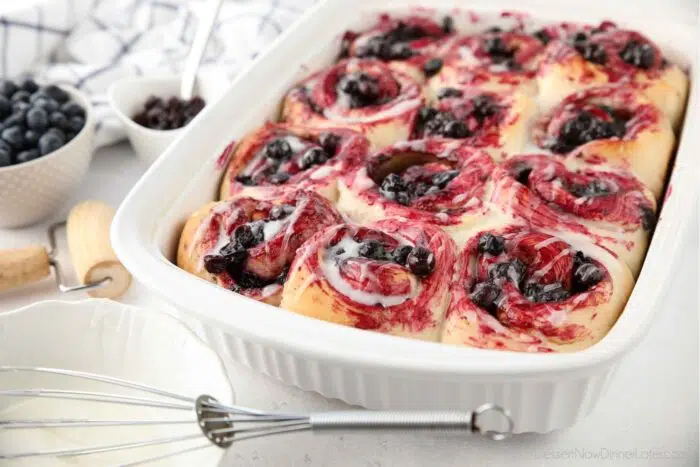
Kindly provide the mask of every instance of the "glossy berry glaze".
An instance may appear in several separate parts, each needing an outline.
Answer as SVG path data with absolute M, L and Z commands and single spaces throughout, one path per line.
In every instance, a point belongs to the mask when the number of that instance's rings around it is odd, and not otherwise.
M 588 221 L 605 224 L 610 236 L 617 237 L 625 232 L 634 231 L 640 228 L 649 231 L 654 227 L 656 203 L 652 194 L 635 176 L 623 171 L 608 171 L 583 167 L 571 170 L 561 161 L 546 155 L 525 155 L 511 158 L 501 166 L 506 171 L 497 175 L 493 203 L 509 205 L 514 214 L 526 220 L 534 227 L 556 230 L 564 228 L 596 237 L 580 221 Z
M 269 123 L 236 145 L 231 145 L 224 150 L 230 154 L 225 156 L 230 162 L 221 187 L 221 198 L 225 199 L 250 186 L 275 186 L 284 187 L 293 186 L 297 188 L 314 190 L 331 199 L 335 198 L 335 186 L 337 177 L 364 159 L 369 147 L 368 141 L 360 135 L 345 129 L 332 129 L 322 130 L 299 126 Z
M 597 313 L 619 312 L 619 310 L 604 310 L 603 306 L 611 295 L 614 287 L 611 275 L 603 264 L 560 238 L 518 226 L 509 226 L 498 230 L 479 232 L 468 241 L 459 260 L 458 279 L 451 285 L 452 301 L 447 314 L 447 323 L 443 340 L 472 346 L 506 350 L 541 352 L 554 351 L 552 344 L 565 345 L 593 339 L 588 328 L 598 319 L 606 319 Z M 467 331 L 457 331 L 460 326 L 466 326 Z
M 614 23 L 607 21 L 595 27 L 582 27 L 561 40 L 550 43 L 547 48 L 544 63 L 563 63 L 573 58 L 580 57 L 593 69 L 578 78 L 583 82 L 601 79 L 600 72 L 604 75 L 605 81 L 612 83 L 620 81 L 644 81 L 661 76 L 669 65 L 656 45 L 645 36 L 635 31 L 618 29 Z
M 663 116 L 658 109 L 634 90 L 622 86 L 610 85 L 591 88 L 570 95 L 549 112 L 542 115 L 535 123 L 533 130 L 533 140 L 540 148 L 550 150 L 556 154 L 566 154 L 576 150 L 585 150 L 595 154 L 596 149 L 619 145 L 636 140 L 642 133 L 654 131 Z
M 366 165 L 347 175 L 341 183 L 369 209 L 380 208 L 379 217 L 396 217 L 444 226 L 457 225 L 465 221 L 466 216 L 478 216 L 485 210 L 484 201 L 487 191 L 487 181 L 496 166 L 490 156 L 461 142 L 439 138 L 398 143 L 383 149 L 369 157 Z
M 379 60 L 350 58 L 339 62 L 331 67 L 312 75 L 290 91 L 286 96 L 282 117 L 284 121 L 321 126 L 340 126 L 367 133 L 376 125 L 389 122 L 409 128 L 411 127 L 419 108 L 423 105 L 424 101 L 420 84 L 410 76 Z
M 433 107 L 422 109 L 420 113 L 414 129 L 413 137 L 417 139 L 437 136 L 447 138 L 463 139 L 466 143 L 474 147 L 501 147 L 502 128 L 516 124 L 522 116 L 517 110 L 513 109 L 514 100 L 511 94 L 497 93 L 471 88 L 454 88 L 448 87 L 439 89 L 436 95 L 437 100 Z
M 328 307 L 326 319 L 360 328 L 394 334 L 416 336 L 430 334 L 435 340 L 442 320 L 447 297 L 448 283 L 452 275 L 455 261 L 455 245 L 448 236 L 435 227 L 414 222 L 389 219 L 363 226 L 351 224 L 334 226 L 319 232 L 302 246 L 290 270 L 290 278 L 304 274 L 304 281 L 288 291 L 292 298 L 287 302 L 287 289 L 281 306 L 302 307 L 299 312 L 311 315 Z M 314 300 L 314 294 L 304 301 L 295 302 L 294 297 L 304 297 L 311 292 L 317 292 L 319 299 L 331 302 L 321 305 Z M 319 310 L 308 309 L 315 303 Z
M 447 42 L 440 54 L 444 61 L 443 71 L 437 79 L 453 85 L 512 87 L 517 87 L 529 81 L 535 76 L 544 48 L 543 41 L 533 35 L 520 31 L 504 31 L 492 28 L 481 34 L 456 37 Z
M 254 299 L 263 300 L 279 293 L 286 278 L 289 266 L 299 246 L 321 228 L 339 223 L 343 220 L 329 201 L 313 192 L 293 190 L 269 192 L 268 200 L 249 197 L 242 197 L 217 203 L 200 225 L 193 238 L 191 248 L 196 250 L 202 263 L 198 266 L 214 276 L 219 285 Z
M 346 31 L 342 39 L 340 57 L 374 58 L 385 61 L 403 61 L 420 68 L 433 57 L 441 41 L 453 34 L 452 18 L 447 16 L 439 23 L 429 18 L 416 15 L 398 19 L 382 14 L 376 25 L 363 32 Z

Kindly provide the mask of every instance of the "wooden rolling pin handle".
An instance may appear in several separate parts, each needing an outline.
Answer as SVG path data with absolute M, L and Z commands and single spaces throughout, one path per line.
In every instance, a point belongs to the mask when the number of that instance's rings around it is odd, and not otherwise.
M 21 248 L 0 250 L 0 292 L 6 290 L 38 281 L 48 276 L 50 272 L 50 260 L 46 249 L 42 246 L 30 246 Z
M 119 261 L 111 246 L 110 237 L 110 228 L 114 213 L 114 209 L 104 203 L 96 201 L 86 201 L 79 204 L 72 209 L 67 220 L 67 239 L 72 263 L 76 272 L 77 277 L 81 284 L 94 283 L 110 277 L 110 280 L 101 286 L 90 290 L 88 294 L 94 297 L 111 298 L 116 298 L 122 295 L 129 287 L 131 280 L 131 275 Z

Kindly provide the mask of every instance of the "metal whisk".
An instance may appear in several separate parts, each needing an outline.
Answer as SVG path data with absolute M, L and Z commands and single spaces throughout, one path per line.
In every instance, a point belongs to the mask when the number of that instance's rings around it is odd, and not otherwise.
M 334 430 L 378 430 L 395 429 L 414 430 L 418 429 L 445 430 L 479 434 L 494 440 L 506 439 L 513 431 L 513 421 L 508 411 L 494 404 L 485 404 L 472 411 L 371 411 L 363 410 L 294 414 L 261 411 L 234 405 L 225 405 L 208 395 L 192 398 L 143 384 L 102 375 L 64 369 L 10 366 L 0 366 L 0 373 L 37 373 L 83 379 L 145 393 L 143 397 L 114 393 L 38 388 L 0 390 L 0 397 L 36 397 L 155 408 L 189 412 L 194 416 L 178 419 L 102 420 L 78 418 L 65 418 L 26 420 L 0 420 L 0 431 L 51 428 L 69 429 L 79 427 L 97 428 L 122 426 L 177 425 L 195 424 L 199 427 L 195 433 L 126 443 L 111 443 L 87 448 L 31 451 L 8 453 L 0 452 L 0 459 L 18 459 L 32 457 L 75 457 L 184 442 L 205 436 L 208 441 L 199 445 L 121 465 L 126 466 L 141 465 L 215 445 L 224 449 L 245 439 L 308 430 L 315 432 Z M 487 430 L 482 427 L 482 417 L 489 413 L 500 416 L 504 430 Z

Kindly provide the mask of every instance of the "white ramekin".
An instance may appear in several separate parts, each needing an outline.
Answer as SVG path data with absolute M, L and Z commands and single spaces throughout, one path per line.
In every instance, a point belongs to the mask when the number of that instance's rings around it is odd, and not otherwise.
M 0 168 L 0 227 L 20 227 L 38 222 L 56 211 L 58 207 L 67 200 L 86 175 L 92 157 L 94 128 L 93 113 L 87 96 L 73 87 L 60 85 L 85 111 L 85 124 L 81 131 L 68 143 L 54 152 L 25 163 Z
M 372 408 L 467 408 L 490 402 L 504 406 L 513 412 L 516 432 L 546 432 L 571 425 L 594 408 L 623 356 L 641 340 L 655 315 L 663 308 L 663 294 L 672 279 L 674 261 L 681 253 L 678 238 L 685 231 L 695 197 L 697 165 L 695 133 L 683 132 L 670 182 L 673 192 L 665 201 L 647 258 L 634 290 L 621 317 L 603 340 L 584 351 L 567 354 L 526 354 L 449 346 L 371 333 L 311 319 L 239 296 L 180 270 L 172 263 L 180 231 L 189 214 L 215 197 L 223 169 L 217 159 L 225 145 L 276 115 L 281 97 L 301 75 L 333 61 L 342 31 L 367 25 L 368 15 L 381 11 L 435 6 L 446 12 L 454 9 L 454 2 L 445 0 L 336 0 L 319 3 L 239 76 L 225 95 L 205 111 L 147 172 L 121 205 L 112 228 L 113 243 L 118 256 L 137 279 L 202 323 L 202 330 L 221 354 L 288 383 L 331 397 Z M 607 18 L 649 34 L 673 60 L 687 64 L 697 76 L 693 22 L 672 18 L 672 10 L 632 10 L 627 6 L 594 1 L 595 7 L 545 0 L 525 2 L 513 0 L 475 0 L 467 6 L 480 13 L 519 10 L 548 21 L 596 22 Z M 697 86 L 694 79 L 685 129 L 693 129 L 697 118 Z

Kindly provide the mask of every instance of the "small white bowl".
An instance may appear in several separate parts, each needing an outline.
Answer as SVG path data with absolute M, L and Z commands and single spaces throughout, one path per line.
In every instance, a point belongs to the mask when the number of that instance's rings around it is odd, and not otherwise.
M 61 85 L 61 88 L 68 92 L 72 99 L 85 109 L 85 124 L 81 131 L 68 143 L 54 152 L 25 163 L 0 168 L 0 227 L 20 227 L 35 223 L 54 213 L 61 204 L 65 202 L 86 175 L 92 156 L 94 128 L 93 115 L 90 102 L 84 94 L 73 87 Z
M 77 302 L 45 301 L 0 316 L 0 365 L 58 368 L 99 374 L 137 382 L 193 398 L 208 393 L 226 405 L 232 402 L 233 395 L 226 373 L 218 356 L 177 319 L 164 313 L 142 309 L 103 299 L 91 299 Z M 82 418 L 96 420 L 185 420 L 191 418 L 193 423 L 122 427 L 100 427 L 0 430 L 0 453 L 14 453 L 38 450 L 72 449 L 186 435 L 201 435 L 192 440 L 109 453 L 67 458 L 31 458 L 10 461 L 14 467 L 31 466 L 91 466 L 122 465 L 144 459 L 177 452 L 192 446 L 205 446 L 201 449 L 167 458 L 147 465 L 169 467 L 216 466 L 225 452 L 206 440 L 195 420 L 194 412 L 178 410 L 48 398 L 0 397 L 0 420 Z M 159 396 L 115 386 L 63 376 L 23 372 L 0 372 L 0 390 L 39 388 L 78 391 L 90 391 L 174 402 Z
M 149 96 L 154 96 L 165 98 L 179 95 L 181 78 L 177 77 L 139 77 L 120 80 L 112 84 L 108 91 L 108 100 L 124 127 L 128 138 L 137 156 L 149 165 L 157 159 L 162 153 L 187 127 L 171 130 L 158 130 L 145 127 L 133 121 L 133 116 L 140 112 Z M 197 94 L 205 100 L 207 106 L 214 93 L 207 87 L 199 85 Z

